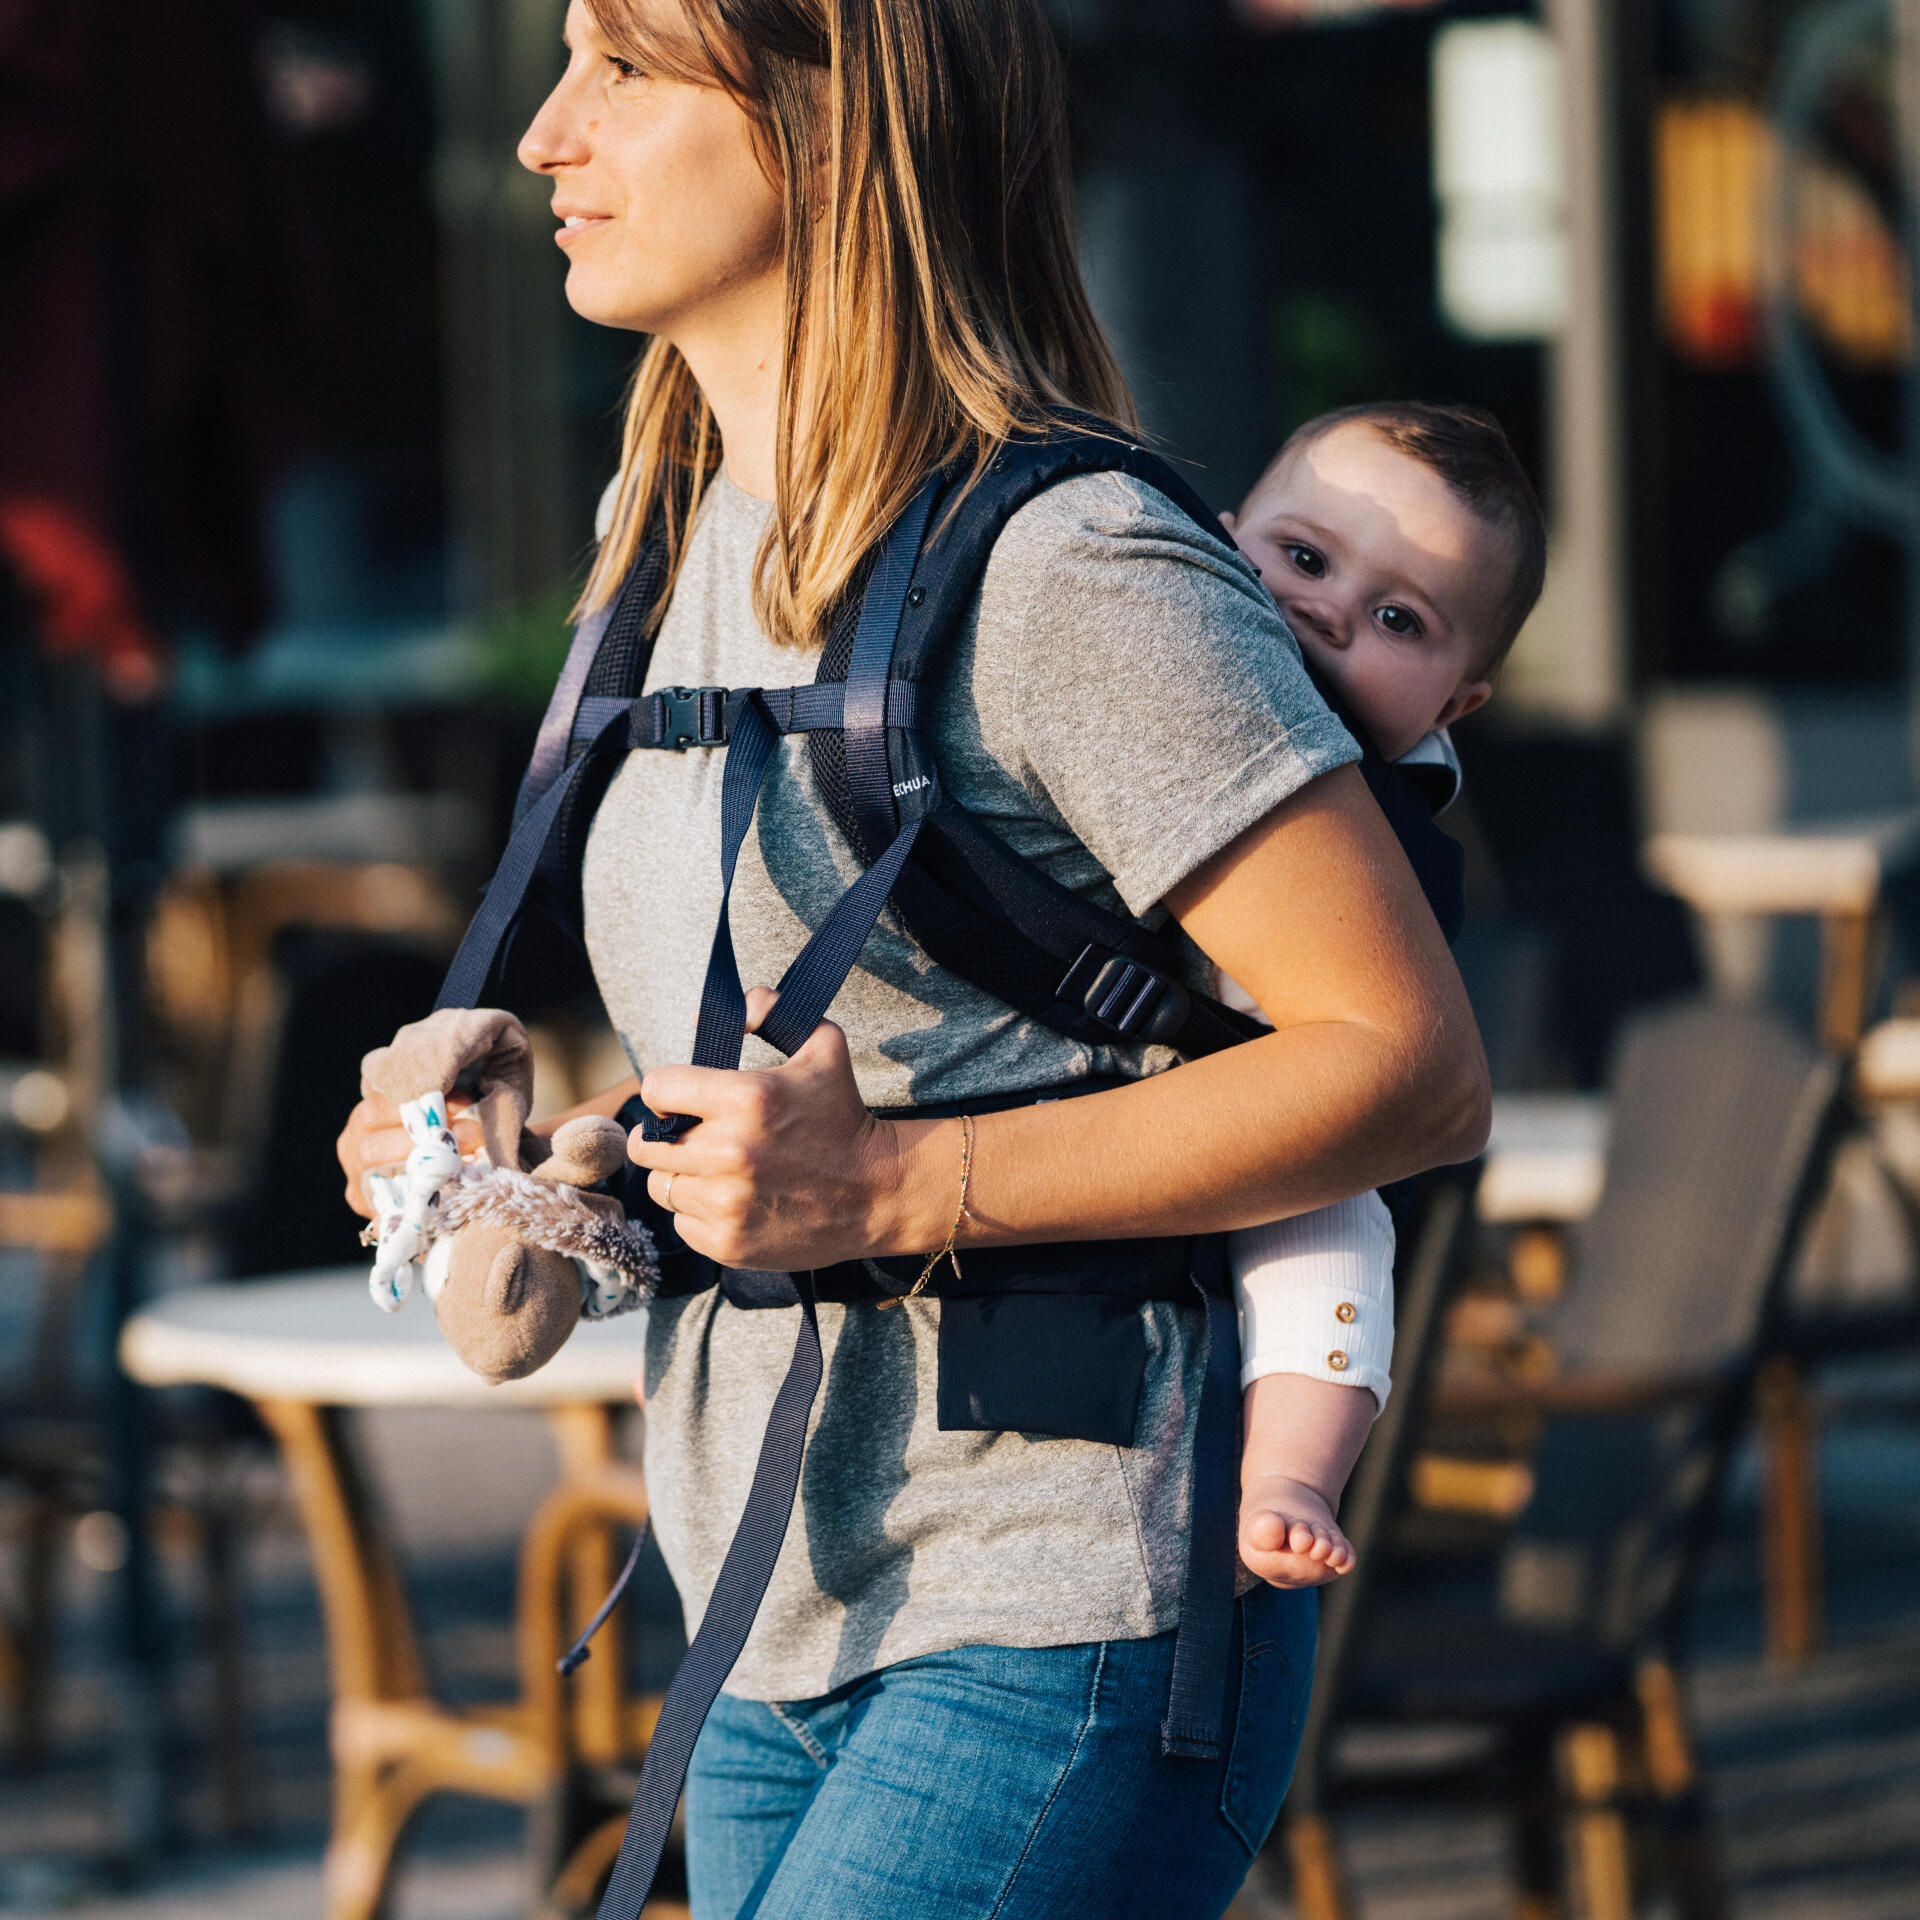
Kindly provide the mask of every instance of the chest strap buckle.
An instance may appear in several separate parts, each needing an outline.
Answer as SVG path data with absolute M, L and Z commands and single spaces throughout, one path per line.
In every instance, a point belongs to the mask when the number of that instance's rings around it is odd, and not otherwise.
M 648 745 L 682 752 L 692 746 L 713 747 L 725 744 L 728 736 L 725 712 L 729 689 L 721 687 L 673 687 L 657 690 L 641 703 L 643 737 Z

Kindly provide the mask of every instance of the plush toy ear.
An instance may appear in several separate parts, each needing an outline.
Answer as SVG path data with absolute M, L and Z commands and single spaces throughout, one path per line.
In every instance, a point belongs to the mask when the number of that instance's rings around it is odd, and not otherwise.
M 627 1161 L 626 1134 L 617 1121 L 604 1116 L 584 1115 L 560 1125 L 552 1137 L 550 1157 L 533 1169 L 533 1178 L 578 1187 L 593 1186 L 610 1175 Z
M 400 1104 L 400 1117 L 411 1139 L 418 1145 L 425 1145 L 435 1141 L 447 1128 L 444 1096 L 436 1092 Z
M 500 1249 L 489 1266 L 482 1297 L 487 1310 L 495 1315 L 510 1316 L 518 1312 L 529 1296 L 532 1281 L 531 1263 L 526 1249 L 516 1243 L 509 1243 Z
M 401 1212 L 404 1206 L 405 1190 L 403 1183 L 380 1173 L 370 1172 L 362 1174 L 362 1193 L 378 1217 Z

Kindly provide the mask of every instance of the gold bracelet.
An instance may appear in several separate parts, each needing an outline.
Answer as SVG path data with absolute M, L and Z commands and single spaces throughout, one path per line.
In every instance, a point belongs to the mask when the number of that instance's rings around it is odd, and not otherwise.
M 930 1255 L 914 1284 L 905 1294 L 892 1296 L 877 1303 L 883 1308 L 894 1306 L 921 1293 L 943 1260 L 951 1261 L 956 1278 L 963 1277 L 957 1251 L 957 1239 L 962 1223 L 972 1221 L 968 1203 L 975 1136 L 974 1118 L 969 1113 L 960 1116 L 963 1131 L 960 1188 L 957 1210 L 944 1242 L 939 1249 Z

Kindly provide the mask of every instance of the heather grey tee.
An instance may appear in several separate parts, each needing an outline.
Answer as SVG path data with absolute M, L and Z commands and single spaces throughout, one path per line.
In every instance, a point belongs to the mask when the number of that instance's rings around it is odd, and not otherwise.
M 949 791 L 1061 882 L 1106 905 L 1149 918 L 1168 889 L 1306 782 L 1359 754 L 1305 677 L 1294 642 L 1251 568 L 1223 552 L 1153 488 L 1106 473 L 1064 481 L 1013 515 L 989 559 L 975 612 L 933 696 L 931 732 Z M 1149 1636 L 1177 1624 L 1189 1498 L 1188 1460 L 1205 1344 L 1198 1312 L 1167 1302 L 1142 1306 L 1150 1358 L 1133 1446 L 939 1430 L 935 1412 L 937 1300 L 888 1311 L 824 1304 L 819 1311 L 826 1365 L 795 1514 L 764 1604 L 727 1690 L 748 1699 L 806 1699 L 886 1663 L 967 1644 L 1041 1646 Z M 717 900 L 722 753 L 632 753 L 600 806 L 584 859 L 586 941 L 609 1011 L 637 1070 L 689 1058 Z M 714 1293 L 655 1305 L 648 1335 L 646 1468 L 657 1536 L 695 1631 L 744 1503 L 764 1425 L 793 1347 L 799 1310 L 740 1311 Z M 1072 1082 L 1091 1072 L 1143 1075 L 1172 1064 L 1165 1050 L 1091 1047 L 1051 1031 L 929 963 L 887 914 L 834 1006 L 868 1105 L 897 1106 Z M 737 866 L 731 923 L 743 983 L 772 985 L 859 870 L 819 797 L 804 740 L 783 741 Z M 786 685 L 812 678 L 815 659 L 771 644 L 751 613 L 751 560 L 769 508 L 720 478 L 704 499 L 646 685 Z M 744 1065 L 771 1066 L 779 1056 L 750 1037 Z

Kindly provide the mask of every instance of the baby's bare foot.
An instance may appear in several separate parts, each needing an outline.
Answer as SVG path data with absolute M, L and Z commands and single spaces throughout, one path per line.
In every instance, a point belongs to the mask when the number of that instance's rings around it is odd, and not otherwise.
M 1243 1482 L 1239 1534 L 1239 1556 L 1248 1573 L 1282 1589 L 1324 1584 L 1352 1570 L 1357 1558 L 1324 1496 L 1305 1482 L 1278 1475 L 1266 1475 Z

